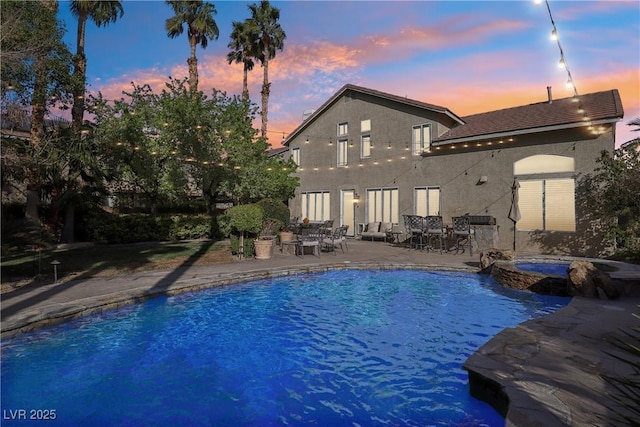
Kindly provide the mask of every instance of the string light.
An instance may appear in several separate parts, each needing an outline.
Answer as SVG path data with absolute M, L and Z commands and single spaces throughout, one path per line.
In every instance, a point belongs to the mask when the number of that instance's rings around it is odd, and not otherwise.
M 578 103 L 577 113 L 583 115 L 583 121 L 588 122 L 589 120 L 580 99 L 577 88 L 568 65 L 566 58 L 558 33 L 549 2 L 549 0 L 544 0 L 546 5 L 550 21 L 552 26 L 551 39 L 556 41 L 560 55 L 560 59 L 558 63 L 559 68 L 564 69 L 566 72 L 568 78 L 566 84 L 567 88 L 573 90 L 573 102 Z M 535 4 L 541 4 L 543 0 L 535 0 Z

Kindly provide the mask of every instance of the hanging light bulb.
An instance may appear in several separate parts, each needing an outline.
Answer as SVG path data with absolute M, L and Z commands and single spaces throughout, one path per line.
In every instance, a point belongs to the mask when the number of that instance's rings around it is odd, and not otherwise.
M 558 64 L 559 68 L 564 69 L 566 69 L 566 65 L 564 59 L 562 58 L 560 59 Z
M 567 88 L 571 89 L 572 88 L 574 87 L 573 83 L 571 79 L 568 79 L 566 83 Z
M 550 35 L 551 40 L 555 41 L 558 40 L 558 37 L 556 29 L 554 28 L 551 33 L 551 37 Z

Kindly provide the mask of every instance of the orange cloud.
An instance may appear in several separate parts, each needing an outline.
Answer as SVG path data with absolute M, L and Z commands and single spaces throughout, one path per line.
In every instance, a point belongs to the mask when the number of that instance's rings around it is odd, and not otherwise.
M 521 21 L 495 20 L 489 21 L 479 24 L 471 24 L 468 16 L 458 15 L 433 25 L 420 27 L 407 27 L 391 34 L 379 34 L 368 36 L 359 41 L 355 45 L 359 53 L 358 58 L 361 63 L 368 63 L 409 57 L 418 52 L 441 51 L 457 46 L 463 46 L 479 44 L 491 38 L 506 33 L 510 33 L 528 28 L 530 24 Z

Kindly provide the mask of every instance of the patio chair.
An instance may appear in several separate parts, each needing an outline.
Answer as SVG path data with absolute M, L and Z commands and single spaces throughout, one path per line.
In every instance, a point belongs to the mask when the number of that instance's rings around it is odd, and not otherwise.
M 472 250 L 473 250 L 472 243 L 473 231 L 471 227 L 470 220 L 469 216 L 464 216 L 456 217 L 452 217 L 453 225 L 453 231 L 452 233 L 455 240 L 455 249 L 457 255 L 461 250 L 463 254 L 465 250 L 465 246 L 468 246 L 470 255 L 471 256 L 473 255 Z
M 410 240 L 410 247 L 414 248 L 413 247 L 422 249 L 424 245 L 423 236 L 424 238 L 424 218 L 420 216 L 416 215 L 403 215 L 405 222 L 405 228 Z
M 428 216 L 425 218 L 426 230 L 426 238 L 427 248 L 435 249 L 433 243 L 436 241 L 440 244 L 438 245 L 441 255 L 442 253 L 447 235 L 447 231 L 444 225 L 443 220 L 441 216 Z
M 340 245 L 342 250 L 342 245 L 343 243 L 348 252 L 347 239 L 347 234 L 349 227 L 349 225 L 343 225 L 339 228 L 343 229 L 341 231 L 341 243 Z
M 348 228 L 348 226 L 340 226 L 342 227 L 337 227 L 334 231 L 325 236 L 322 240 L 322 248 L 328 251 L 333 251 L 335 256 L 337 246 L 339 246 L 344 254 L 343 242 L 346 246 L 346 231 Z
M 299 251 L 301 256 L 304 255 L 304 251 L 306 247 L 312 247 L 314 255 L 320 257 L 320 245 L 323 237 L 321 231 L 321 224 L 315 224 L 311 223 L 300 227 L 298 237 L 298 243 L 296 247 L 296 255 Z

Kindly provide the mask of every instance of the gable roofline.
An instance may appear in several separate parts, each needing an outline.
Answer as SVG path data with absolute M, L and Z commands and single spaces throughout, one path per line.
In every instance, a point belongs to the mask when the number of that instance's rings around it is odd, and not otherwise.
M 400 103 L 406 105 L 434 112 L 445 115 L 461 125 L 465 123 L 461 118 L 445 107 L 426 103 L 417 100 L 399 96 L 351 84 L 346 84 L 326 101 L 305 120 L 285 138 L 283 145 L 288 146 L 291 140 L 297 136 L 311 123 L 348 91 L 351 91 L 368 95 L 378 98 Z
M 434 146 L 527 134 L 583 127 L 587 125 L 599 125 L 609 123 L 615 123 L 623 118 L 624 114 L 621 100 L 617 89 L 609 90 L 581 95 L 577 98 L 571 97 L 525 105 L 471 115 L 463 117 L 465 124 L 450 129 L 443 134 L 432 140 Z

